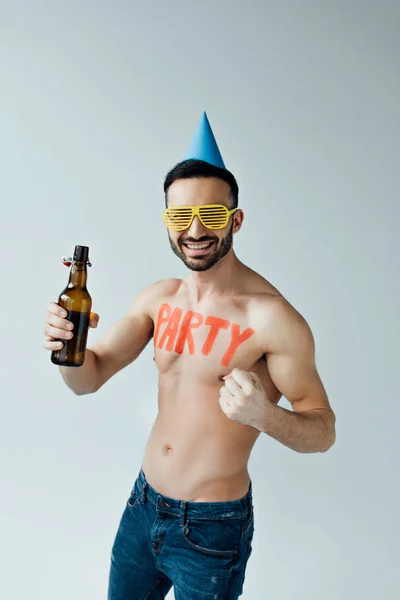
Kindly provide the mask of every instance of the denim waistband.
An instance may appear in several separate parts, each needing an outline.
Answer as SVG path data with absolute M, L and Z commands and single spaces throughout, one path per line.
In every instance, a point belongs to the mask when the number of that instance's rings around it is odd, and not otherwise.
M 154 504 L 159 511 L 166 512 L 177 516 L 200 519 L 231 518 L 244 517 L 250 514 L 252 507 L 252 482 L 250 481 L 248 493 L 243 497 L 236 500 L 212 502 L 194 502 L 175 499 L 163 495 L 156 491 L 147 481 L 144 473 L 141 468 L 136 483 L 143 504 L 147 499 Z

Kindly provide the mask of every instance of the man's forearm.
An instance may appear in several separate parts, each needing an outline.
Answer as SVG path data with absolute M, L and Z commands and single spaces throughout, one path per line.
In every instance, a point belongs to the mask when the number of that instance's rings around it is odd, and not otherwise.
M 59 367 L 60 372 L 66 384 L 75 394 L 80 395 L 90 394 L 95 392 L 97 388 L 97 359 L 95 353 L 87 348 L 86 350 L 85 357 L 85 361 L 83 365 L 79 367 Z
M 327 451 L 335 442 L 335 418 L 333 412 L 326 409 L 316 409 L 300 413 L 293 412 L 279 406 L 273 405 L 265 421 L 262 425 L 261 430 L 290 448 L 298 452 L 306 453 L 323 452 Z

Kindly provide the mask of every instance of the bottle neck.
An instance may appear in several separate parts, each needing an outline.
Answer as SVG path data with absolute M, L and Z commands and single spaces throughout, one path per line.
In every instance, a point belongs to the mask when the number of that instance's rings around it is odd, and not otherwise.
M 69 281 L 68 287 L 72 287 L 77 288 L 86 289 L 87 279 L 87 266 L 85 262 L 81 261 L 77 261 L 71 265 Z

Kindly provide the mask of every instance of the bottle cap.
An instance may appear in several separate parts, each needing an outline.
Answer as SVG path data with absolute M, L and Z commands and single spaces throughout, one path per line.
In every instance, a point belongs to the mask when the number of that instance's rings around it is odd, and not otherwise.
M 75 245 L 75 249 L 73 259 L 75 261 L 79 261 L 88 262 L 89 248 L 86 246 Z
M 62 257 L 62 261 L 65 266 L 69 267 L 72 263 L 81 262 L 85 262 L 90 268 L 92 265 L 88 259 L 89 247 L 85 246 L 76 245 L 75 248 L 73 257 Z

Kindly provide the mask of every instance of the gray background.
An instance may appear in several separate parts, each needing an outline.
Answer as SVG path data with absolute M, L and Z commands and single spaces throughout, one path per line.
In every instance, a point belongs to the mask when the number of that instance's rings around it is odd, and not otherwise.
M 399 286 L 398 202 L 399 178 L 399 2 L 381 1 L 290 1 L 20 2 L 0 2 L 0 109 L 1 287 L 0 362 L 1 392 L 0 597 L 70 600 L 105 599 L 111 546 L 128 495 L 139 470 L 148 433 L 156 414 L 156 371 L 150 345 L 135 363 L 117 375 L 96 395 L 78 398 L 68 390 L 41 343 L 46 301 L 57 299 L 69 276 L 60 259 L 78 244 L 89 244 L 92 263 L 87 285 L 101 319 L 99 329 L 90 333 L 89 346 L 127 311 L 136 293 L 153 280 L 186 274 L 183 266 L 170 250 L 162 219 L 164 174 L 183 156 L 203 110 L 207 112 L 227 167 L 237 176 L 245 222 L 233 243 L 239 258 L 270 280 L 308 320 L 317 344 L 317 365 L 337 417 L 337 443 L 327 454 L 301 455 L 264 435 L 257 442 L 248 465 L 254 486 L 256 532 L 243 595 L 244 599 L 312 600 L 398 598 L 400 585 L 399 474 L 398 308 Z

